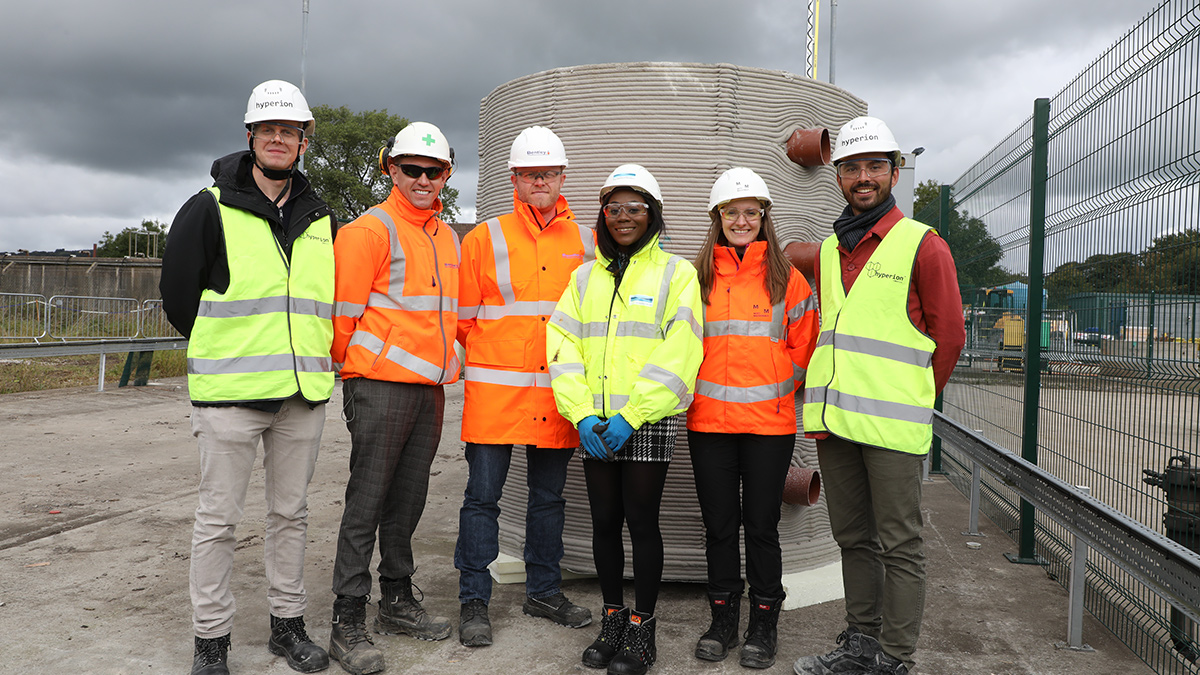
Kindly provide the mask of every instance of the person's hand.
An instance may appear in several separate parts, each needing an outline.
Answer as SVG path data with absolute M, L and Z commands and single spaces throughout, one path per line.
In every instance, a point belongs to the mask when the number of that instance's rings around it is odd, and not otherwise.
M 580 421 L 578 425 L 578 429 L 582 445 L 585 451 L 591 456 L 598 459 L 606 459 L 608 455 L 604 447 L 600 437 L 592 428 L 601 422 L 597 416 L 591 415 Z
M 619 414 L 607 419 L 607 428 L 604 432 L 602 437 L 603 443 L 615 453 L 620 450 L 633 434 L 634 430 L 624 418 Z

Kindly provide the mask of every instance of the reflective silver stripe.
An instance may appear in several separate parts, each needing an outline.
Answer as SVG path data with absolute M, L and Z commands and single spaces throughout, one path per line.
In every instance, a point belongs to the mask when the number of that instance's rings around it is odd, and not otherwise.
M 585 375 L 585 369 L 582 364 L 574 363 L 569 363 L 565 364 L 549 364 L 549 370 L 552 381 L 562 375 L 572 374 Z
M 769 337 L 778 340 L 785 338 L 787 320 L 785 313 L 785 303 L 781 301 L 772 306 L 770 322 L 771 329 Z
M 682 258 L 676 255 L 671 255 L 665 267 L 665 269 L 660 281 L 660 286 L 656 309 L 655 324 L 661 326 L 664 318 L 666 305 L 669 294 L 670 286 L 676 267 Z
M 458 307 L 458 319 L 473 319 L 477 317 L 479 310 L 479 305 L 465 307 L 461 306 Z
M 580 306 L 582 306 L 590 276 L 596 263 L 595 259 L 584 263 L 576 271 L 576 277 L 578 296 L 580 300 Z
M 577 223 L 576 224 L 579 230 L 580 237 L 584 250 L 584 262 L 594 260 L 595 238 L 593 228 Z
M 371 293 L 366 306 L 381 309 L 408 311 L 457 311 L 457 298 L 447 298 L 441 295 L 399 296 L 395 297 L 379 293 Z
M 660 366 L 652 364 L 645 364 L 637 376 L 664 385 L 681 400 L 688 395 L 688 386 L 678 375 Z
M 793 363 L 793 389 L 796 382 L 806 381 L 806 368 L 800 367 Z
M 932 424 L 933 408 L 886 401 L 865 397 L 855 396 L 824 387 L 806 388 L 804 400 L 805 404 L 812 403 L 822 403 L 849 412 L 916 424 Z
M 568 315 L 564 312 L 556 310 L 551 316 L 550 321 L 559 326 L 567 333 L 579 339 L 583 339 L 583 324 L 579 321 Z
M 394 220 L 386 211 L 378 207 L 373 207 L 367 211 L 366 215 L 374 216 L 382 222 L 387 228 L 390 240 L 389 244 L 391 255 L 389 271 L 389 294 L 398 297 L 403 296 L 403 289 L 406 276 L 406 265 L 403 248 L 399 243 L 398 234 Z
M 594 336 L 602 337 L 606 336 L 608 328 L 608 322 L 589 322 L 583 325 L 583 333 L 582 337 L 586 338 Z
M 659 326 L 655 324 L 651 324 L 643 322 L 629 321 L 622 321 L 617 324 L 615 331 L 615 337 L 637 337 L 651 339 L 663 339 L 663 335 Z M 602 325 L 606 325 L 597 323 L 589 326 Z
M 331 357 L 302 357 L 288 353 L 282 354 L 234 357 L 217 359 L 187 358 L 188 374 L 203 375 L 211 375 L 261 373 L 277 371 L 328 372 L 332 370 L 333 363 Z
M 852 336 L 843 334 L 837 337 L 835 349 L 842 351 L 866 354 L 924 368 L 931 366 L 933 352 L 904 346 L 889 342 L 861 336 Z
M 817 347 L 828 346 L 833 344 L 833 340 L 834 330 L 827 330 L 820 332 L 816 346 Z
M 440 382 L 446 375 L 457 372 L 460 366 L 457 354 L 452 351 L 450 361 L 445 368 L 420 358 L 395 345 L 391 345 L 382 356 L 386 359 L 409 370 L 433 382 Z M 356 330 L 351 337 L 348 346 L 360 346 L 378 357 L 387 345 L 379 338 L 366 330 Z
M 691 394 L 686 394 L 680 401 L 678 405 L 673 409 L 677 410 L 684 411 L 688 409 L 693 401 L 695 395 Z
M 314 316 L 321 319 L 331 320 L 333 313 L 333 304 L 320 301 L 313 299 L 292 297 L 290 300 L 290 312 L 295 315 Z
M 664 336 L 669 333 L 673 325 L 677 321 L 687 321 L 698 340 L 703 340 L 704 334 L 702 325 L 696 318 L 690 307 L 680 306 L 677 310 L 676 314 L 667 324 L 663 332 Z
M 733 403 L 753 403 L 776 400 L 783 397 L 794 388 L 794 382 L 790 379 L 784 382 L 746 387 L 737 387 L 719 384 L 702 380 L 697 380 L 695 393 L 715 400 Z
M 551 386 L 551 375 L 547 373 L 534 373 L 494 369 L 477 366 L 467 366 L 464 373 L 465 377 L 469 382 L 518 387 L 543 387 L 547 388 Z
M 499 219 L 491 219 L 486 222 L 492 245 L 495 267 L 496 279 L 499 291 L 506 304 L 515 303 L 515 295 L 512 286 L 509 255 L 503 230 Z
M 352 303 L 344 301 L 340 301 L 335 304 L 335 314 L 341 317 L 360 318 L 364 313 L 366 308 L 365 304 Z
M 253 316 L 271 313 L 287 312 L 288 307 L 288 295 L 229 301 L 218 301 L 206 300 L 199 302 L 197 316 L 216 318 L 232 318 Z
M 733 336 L 748 337 L 771 337 L 774 330 L 774 325 L 766 321 L 746 320 L 730 320 L 726 321 L 717 321 L 705 323 L 704 336 L 709 337 Z
M 478 309 L 478 318 L 482 320 L 497 320 L 509 316 L 549 316 L 554 312 L 558 301 L 540 300 L 541 301 L 531 301 L 509 302 L 503 305 L 481 305 Z
M 815 295 L 810 294 L 799 303 L 790 309 L 788 313 L 788 316 L 791 321 L 799 320 L 803 315 L 809 311 L 816 311 L 818 308 Z
M 629 401 L 629 395 L 624 395 L 610 394 L 609 399 L 608 411 L 617 411 L 625 407 Z M 603 397 L 599 394 L 593 394 L 594 408 L 603 410 L 604 406 Z

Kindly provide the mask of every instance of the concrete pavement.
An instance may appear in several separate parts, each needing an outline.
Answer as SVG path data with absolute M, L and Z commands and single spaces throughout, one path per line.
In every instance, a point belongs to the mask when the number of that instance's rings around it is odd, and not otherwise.
M 184 381 L 168 380 L 143 387 L 96 392 L 89 388 L 0 396 L 0 673 L 187 673 L 192 653 L 187 571 L 198 466 Z M 1088 615 L 1083 638 L 1096 652 L 1078 653 L 1054 648 L 1066 635 L 1067 593 L 1039 567 L 1011 565 L 1001 555 L 1016 547 L 986 519 L 981 549 L 966 547 L 967 500 L 942 478 L 927 484 L 924 500 L 929 577 L 927 608 L 917 659 L 920 674 L 976 673 L 1006 675 L 1087 673 L 1105 675 L 1153 672 Z M 490 610 L 496 641 L 492 648 L 466 649 L 453 638 L 432 644 L 403 637 L 375 636 L 387 655 L 389 673 L 595 673 L 579 664 L 579 655 L 597 634 L 597 625 L 573 631 L 521 614 L 523 586 L 497 585 Z M 463 388 L 458 384 L 447 389 L 446 428 L 432 474 L 428 505 L 414 544 L 419 569 L 415 578 L 429 611 L 458 620 L 457 581 L 453 553 L 466 466 L 458 433 Z M 310 492 L 310 520 L 306 575 L 310 604 L 307 618 L 310 636 L 327 645 L 332 594 L 329 587 L 350 447 L 340 410 L 340 386 L 328 413 L 322 452 Z M 266 651 L 269 628 L 262 564 L 263 505 L 261 464 L 252 480 L 245 518 L 240 526 L 233 582 L 238 608 L 229 663 L 233 673 L 291 673 L 285 662 Z M 659 604 L 659 675 L 743 673 L 735 656 L 717 665 L 692 657 L 695 641 L 707 626 L 707 609 L 700 584 L 666 583 Z M 785 612 L 780 619 L 780 655 L 770 673 L 788 673 L 798 655 L 828 651 L 844 624 L 841 600 Z M 599 613 L 599 587 L 592 578 L 564 582 L 567 596 Z

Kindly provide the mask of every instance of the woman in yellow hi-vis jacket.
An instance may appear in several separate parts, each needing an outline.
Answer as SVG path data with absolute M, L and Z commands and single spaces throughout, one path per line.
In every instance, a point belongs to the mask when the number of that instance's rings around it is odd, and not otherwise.
M 689 408 L 702 355 L 702 321 L 700 291 L 694 267 L 685 259 L 662 251 L 657 242 L 663 229 L 661 192 L 654 177 L 640 165 L 621 165 L 609 177 L 599 193 L 602 207 L 596 226 L 598 258 L 577 268 L 547 327 L 547 355 L 558 412 L 578 427 L 593 526 L 593 553 L 604 600 L 600 636 L 582 655 L 583 664 L 619 675 L 643 674 L 656 660 L 654 612 L 663 569 L 663 544 L 658 518 L 664 484 L 680 424 L 678 414 Z M 633 546 L 635 604 L 631 609 L 624 604 L 622 589 L 625 559 L 621 533 L 627 523 Z

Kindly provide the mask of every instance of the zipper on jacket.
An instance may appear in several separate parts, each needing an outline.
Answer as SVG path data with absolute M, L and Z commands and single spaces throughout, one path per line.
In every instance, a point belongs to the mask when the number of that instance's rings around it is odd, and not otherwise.
M 434 273 L 430 280 L 433 286 L 438 289 L 439 305 L 437 320 L 442 338 L 443 355 L 441 372 L 435 384 L 442 384 L 446 374 L 447 355 L 447 344 L 444 319 L 442 315 L 445 297 L 441 289 L 439 265 L 436 244 L 433 238 L 424 227 L 430 222 L 428 218 L 422 226 L 421 230 L 430 242 L 434 260 Z M 430 219 L 434 218 L 431 214 Z

